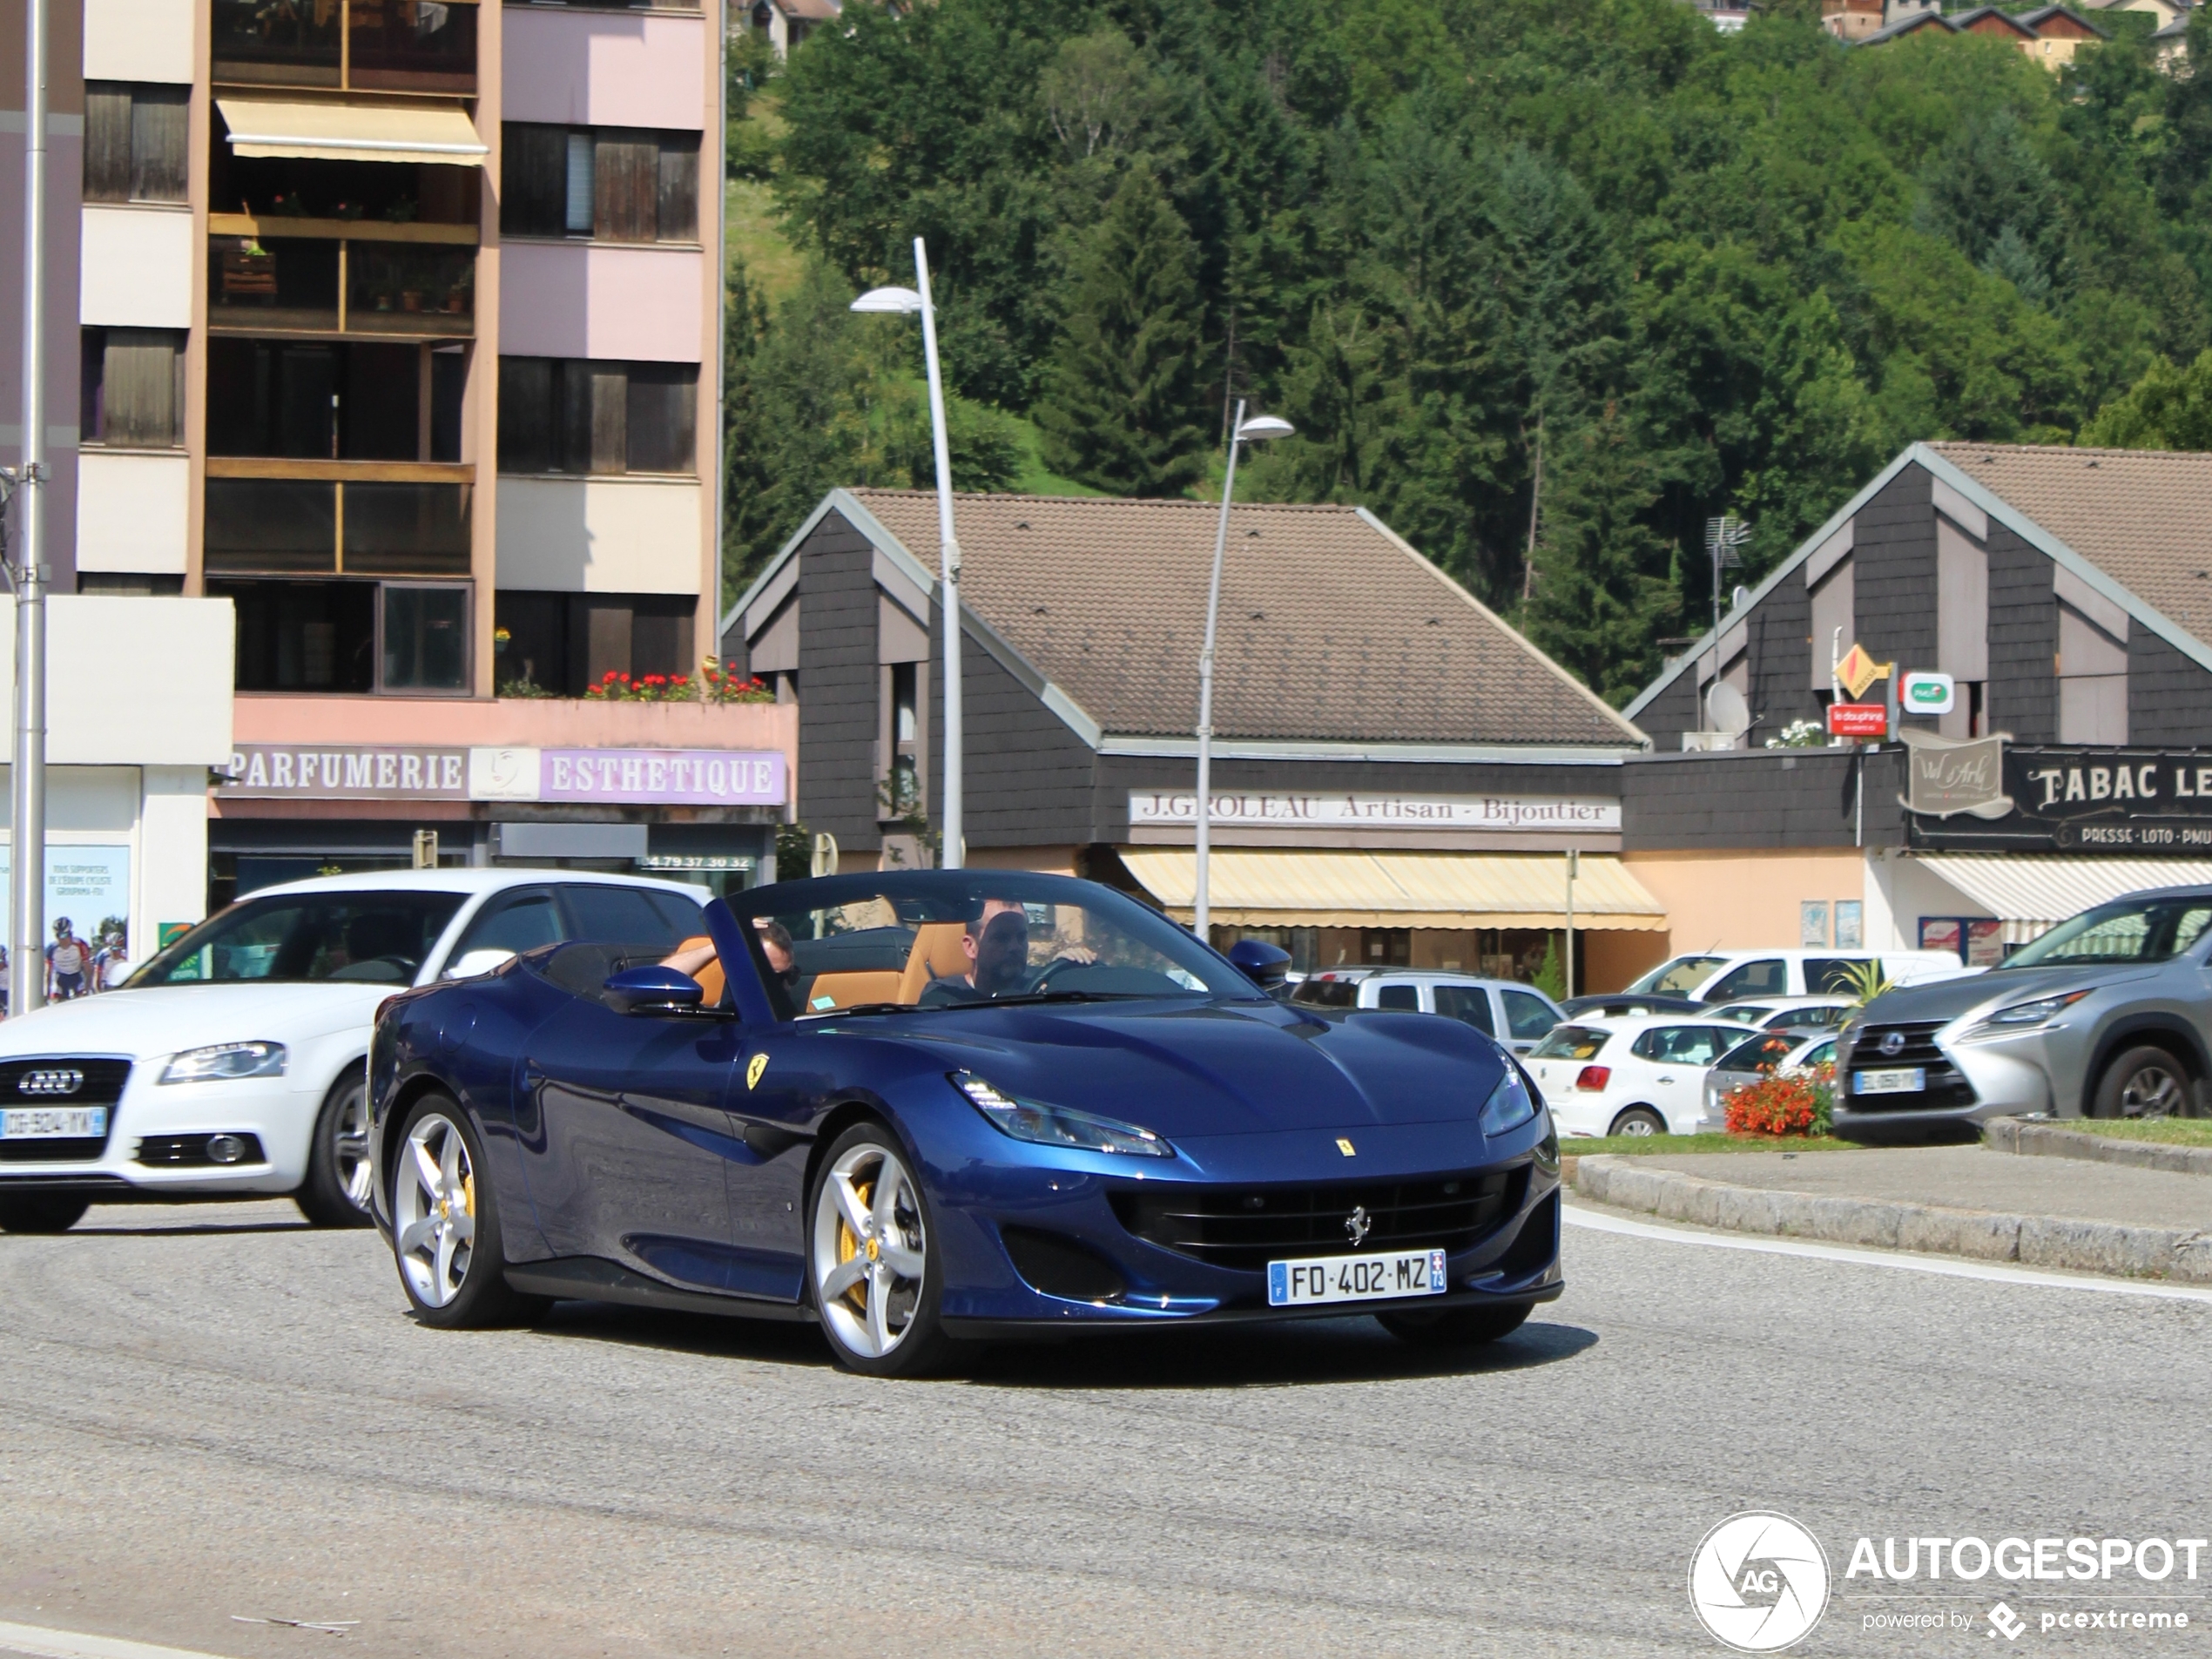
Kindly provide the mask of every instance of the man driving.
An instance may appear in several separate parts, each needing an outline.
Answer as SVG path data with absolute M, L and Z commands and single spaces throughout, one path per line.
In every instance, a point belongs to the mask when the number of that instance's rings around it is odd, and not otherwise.
M 1017 995 L 1029 992 L 1042 974 L 1033 975 L 1030 968 L 1028 927 L 1026 909 L 1020 902 L 1002 898 L 986 898 L 979 915 L 966 923 L 961 947 L 969 963 L 967 974 L 934 978 L 918 999 L 921 1006 Z M 1097 960 L 1096 952 L 1082 945 L 1062 948 L 1045 966 L 1047 969 L 1057 963 L 1089 964 Z

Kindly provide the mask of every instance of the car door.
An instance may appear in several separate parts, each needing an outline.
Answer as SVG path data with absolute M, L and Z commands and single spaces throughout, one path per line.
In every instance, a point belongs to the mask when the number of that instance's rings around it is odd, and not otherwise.
M 1433 986 L 1434 1012 L 1444 1016 L 1460 1020 L 1494 1037 L 1497 1032 L 1487 987 L 1440 983 Z
M 1740 963 L 1723 973 L 1697 994 L 1700 1001 L 1716 1005 L 1758 997 L 1777 997 L 1791 995 L 1787 962 L 1779 957 L 1755 959 Z
M 1645 1092 L 1651 1104 L 1659 1109 L 1674 1132 L 1689 1132 L 1703 1111 L 1703 1085 L 1705 1073 L 1720 1056 L 1742 1041 L 1743 1032 L 1722 1027 L 1701 1025 L 1668 1025 L 1650 1028 L 1638 1036 L 1631 1051 L 1650 1066 Z
M 1515 1054 L 1527 1055 L 1565 1017 L 1546 999 L 1533 993 L 1507 988 L 1500 989 L 1508 1045 Z

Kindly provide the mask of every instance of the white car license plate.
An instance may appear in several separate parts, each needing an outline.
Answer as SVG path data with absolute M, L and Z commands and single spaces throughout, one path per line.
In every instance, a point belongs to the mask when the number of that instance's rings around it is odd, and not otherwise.
M 1923 1092 L 1925 1089 L 1925 1069 L 1920 1068 L 1858 1071 L 1852 1073 L 1852 1093 L 1862 1096 Z
M 1304 1305 L 1441 1294 L 1447 1288 L 1445 1252 L 1440 1249 L 1423 1251 L 1277 1261 L 1268 1264 L 1269 1302 L 1273 1306 Z
M 107 1133 L 108 1107 L 76 1107 L 72 1108 L 29 1108 L 0 1109 L 0 1139 L 102 1138 Z

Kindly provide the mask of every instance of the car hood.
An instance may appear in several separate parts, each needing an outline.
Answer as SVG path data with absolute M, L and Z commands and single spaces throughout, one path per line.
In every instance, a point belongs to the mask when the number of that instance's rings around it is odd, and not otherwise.
M 1508 1063 L 1493 1042 L 1460 1022 L 1418 1014 L 1311 1015 L 1270 1002 L 981 1008 L 897 1017 L 897 1038 L 948 1071 L 970 1070 L 1005 1092 L 1137 1123 L 1169 1137 L 1474 1120 Z
M 111 1053 L 146 1058 L 215 1042 L 262 1039 L 293 1042 L 356 1024 L 366 1027 L 381 1001 L 404 988 L 389 985 L 324 981 L 282 984 L 233 983 L 173 986 L 112 991 L 63 1002 L 0 1022 L 0 1056 Z
M 2152 976 L 2161 965 L 1996 969 L 1984 974 L 1932 981 L 1889 991 L 1868 1003 L 1861 1017 L 1867 1025 L 1953 1020 L 1962 1015 L 2077 990 L 2094 989 Z

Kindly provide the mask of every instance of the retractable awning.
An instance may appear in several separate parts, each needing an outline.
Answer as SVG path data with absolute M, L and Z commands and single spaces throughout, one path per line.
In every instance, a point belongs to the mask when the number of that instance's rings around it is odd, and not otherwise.
M 1234 926 L 1401 927 L 1453 929 L 1561 928 L 1566 925 L 1566 863 L 1561 855 L 1230 849 L 1210 853 L 1211 920 Z M 1665 911 L 1614 856 L 1583 853 L 1574 890 L 1575 921 L 1577 929 L 1664 931 L 1669 926 Z M 1172 914 L 1188 919 L 1195 899 L 1195 852 L 1182 849 L 1123 848 L 1123 866 Z
M 1914 862 L 2004 922 L 2002 937 L 2006 945 L 2030 942 L 2057 923 L 2094 906 L 2132 892 L 2169 887 L 2212 885 L 2212 860 L 2082 858 L 2013 854 L 1926 853 L 1915 855 Z
M 480 165 L 489 152 L 464 110 L 458 104 L 401 105 L 298 102 L 246 96 L 226 96 L 216 99 L 235 155 L 250 158 L 282 158 L 469 165 Z

